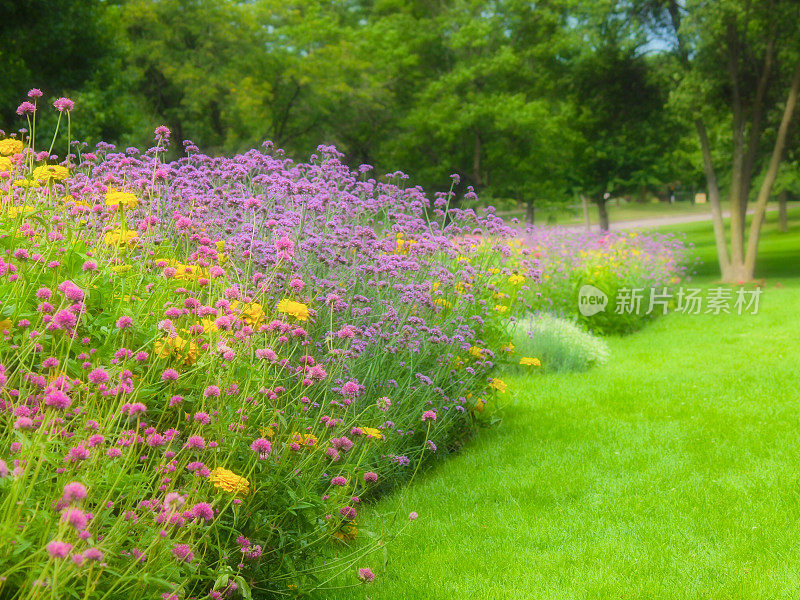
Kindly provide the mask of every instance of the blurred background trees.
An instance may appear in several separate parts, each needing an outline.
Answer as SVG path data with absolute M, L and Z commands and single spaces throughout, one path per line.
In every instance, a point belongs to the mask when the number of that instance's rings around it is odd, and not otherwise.
M 65 94 L 77 101 L 73 121 L 79 139 L 142 146 L 150 143 L 154 126 L 168 124 L 178 142 L 189 138 L 209 154 L 234 153 L 270 140 L 302 159 L 320 144 L 336 144 L 351 165 L 372 164 L 379 174 L 400 170 L 412 174 L 410 182 L 436 191 L 450 187 L 449 174 L 459 174 L 458 196 L 471 187 L 500 206 L 523 203 L 529 220 L 552 203 L 573 204 L 580 196 L 597 203 L 602 221 L 608 198 L 667 199 L 679 188 L 701 191 L 706 185 L 695 123 L 702 116 L 719 187 L 752 187 L 768 164 L 770 145 L 800 33 L 789 26 L 787 1 L 724 0 L 717 11 L 707 2 L 667 0 L 335 0 L 0 0 L 0 126 L 10 131 L 19 125 L 14 110 L 29 88 L 40 87 L 50 98 Z M 781 171 L 775 190 L 791 197 L 796 193 L 796 127 L 789 132 L 790 165 Z M 757 100 L 759 67 L 771 42 L 774 64 L 756 124 L 752 107 Z M 739 100 L 744 117 L 730 112 L 736 90 L 727 74 L 728 46 L 738 49 Z M 743 148 L 746 172 L 733 177 L 740 118 L 755 142 Z

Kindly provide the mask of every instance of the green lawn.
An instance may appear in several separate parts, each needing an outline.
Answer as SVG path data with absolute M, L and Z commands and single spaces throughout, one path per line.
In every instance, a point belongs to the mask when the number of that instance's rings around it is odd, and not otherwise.
M 319 593 L 319 598 L 384 600 L 417 599 L 755 599 L 800 597 L 800 394 L 798 387 L 800 324 L 800 226 L 785 235 L 766 228 L 762 272 L 783 286 L 767 285 L 758 315 L 668 315 L 632 336 L 609 339 L 613 357 L 607 365 L 582 374 L 542 375 L 510 380 L 509 405 L 499 412 L 503 423 L 484 430 L 457 456 L 420 475 L 404 496 L 389 497 L 363 513 L 361 526 L 381 532 L 384 516 L 402 504 L 402 515 L 415 509 L 421 517 L 390 543 L 388 554 L 374 553 L 355 565 L 372 567 L 378 577 L 371 585 Z M 702 252 L 709 253 L 702 229 L 688 230 Z

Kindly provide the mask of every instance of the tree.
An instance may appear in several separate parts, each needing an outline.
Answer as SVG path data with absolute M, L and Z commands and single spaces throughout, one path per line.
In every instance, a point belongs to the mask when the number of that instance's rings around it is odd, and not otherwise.
M 657 57 L 650 57 L 645 51 L 647 39 L 625 16 L 623 4 L 611 1 L 574 6 L 573 12 L 577 17 L 575 32 L 584 41 L 582 54 L 578 57 L 570 74 L 570 91 L 577 110 L 574 125 L 581 137 L 575 160 L 574 176 L 576 188 L 598 206 L 601 230 L 608 230 L 607 199 L 614 195 L 641 194 L 673 179 L 676 172 L 662 159 L 678 148 L 682 129 L 666 111 L 667 89 Z
M 733 283 L 752 280 L 754 275 L 760 231 L 784 153 L 788 133 L 800 90 L 800 38 L 796 25 L 800 12 L 800 5 L 790 0 L 722 0 L 712 3 L 695 0 L 642 0 L 634 5 L 649 29 L 670 46 L 681 76 L 672 100 L 687 113 L 695 115 L 694 124 L 701 147 L 722 281 Z M 727 124 L 731 133 L 729 158 L 724 167 L 716 157 L 710 131 L 720 121 Z M 721 204 L 721 177 L 729 178 L 728 194 L 730 225 L 726 230 Z M 755 197 L 749 231 L 746 226 L 747 203 L 754 193 Z M 761 184 L 754 190 L 756 175 L 762 171 Z

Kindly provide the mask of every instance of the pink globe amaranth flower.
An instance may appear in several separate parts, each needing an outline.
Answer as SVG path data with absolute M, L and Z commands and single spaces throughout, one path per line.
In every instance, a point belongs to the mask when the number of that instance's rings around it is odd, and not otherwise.
M 84 551 L 82 555 L 85 560 L 90 560 L 94 561 L 99 562 L 103 560 L 104 556 L 103 552 L 96 548 L 89 548 Z
M 416 520 L 418 517 L 418 516 L 417 512 L 413 511 L 409 514 L 409 520 L 412 521 Z
M 116 458 L 120 456 L 121 456 L 122 452 L 119 448 L 114 447 L 107 449 L 106 455 L 110 458 Z
M 23 430 L 32 429 L 34 425 L 32 420 L 28 417 L 20 417 L 14 422 L 13 429 Z
M 167 381 L 176 381 L 179 377 L 179 373 L 174 369 L 170 368 L 165 370 L 162 374 L 162 380 L 166 382 Z
M 358 568 L 358 578 L 367 583 L 371 583 L 375 579 L 375 575 L 370 568 Z
M 8 476 L 10 473 L 10 471 L 8 467 L 6 462 L 4 460 L 0 459 L 0 478 L 4 478 Z
M 369 471 L 364 474 L 364 481 L 367 482 L 377 482 L 378 478 L 378 475 L 374 472 Z
M 28 101 L 24 101 L 17 107 L 16 111 L 17 115 L 22 116 L 26 114 L 32 114 L 35 112 L 36 108 L 34 104 Z
M 63 487 L 63 501 L 69 502 L 83 500 L 87 495 L 87 489 L 81 482 L 70 482 Z
M 345 477 L 341 476 L 336 476 L 331 479 L 331 484 L 337 486 L 343 486 L 347 484 L 347 481 Z
M 117 328 L 121 329 L 125 329 L 131 327 L 133 323 L 132 317 L 128 316 L 122 316 L 117 320 L 116 324 Z
M 217 278 L 223 276 L 224 276 L 225 272 L 222 268 L 218 266 L 214 266 L 209 270 L 209 274 L 210 274 L 212 278 Z
M 69 508 L 62 513 L 61 522 L 68 523 L 77 530 L 80 531 L 84 530 L 88 524 L 88 517 L 82 510 L 75 508 Z
M 210 503 L 201 502 L 193 505 L 191 509 L 191 513 L 195 518 L 202 519 L 206 521 L 212 521 L 214 516 L 214 512 L 212 507 Z
M 257 438 L 251 445 L 251 450 L 259 454 L 259 458 L 262 460 L 266 459 L 271 451 L 271 443 L 268 439 L 262 438 Z
M 40 300 L 48 300 L 51 298 L 52 294 L 51 290 L 45 287 L 42 287 L 37 290 L 36 294 L 36 298 Z
M 45 405 L 58 409 L 65 410 L 71 405 L 72 401 L 69 396 L 62 391 L 57 389 L 50 389 L 45 396 Z
M 189 544 L 178 544 L 172 548 L 172 552 L 173 556 L 179 560 L 187 563 L 193 561 L 194 555 L 190 548 Z
M 203 393 L 205 397 L 220 397 L 220 387 L 212 385 L 206 388 Z
M 422 421 L 425 422 L 429 420 L 435 421 L 436 419 L 436 415 L 434 411 L 425 411 L 422 416 Z
M 39 98 L 43 96 L 43 92 L 39 89 L 37 88 L 33 88 L 28 91 L 27 96 L 27 97 L 32 99 Z
M 61 112 L 67 111 L 71 111 L 74 106 L 74 102 L 70 99 L 63 97 L 59 97 L 53 104 L 54 107 Z
M 66 558 L 69 554 L 72 548 L 72 544 L 60 541 L 52 541 L 47 544 L 47 550 L 52 558 Z
M 96 368 L 89 373 L 88 378 L 89 381 L 95 384 L 106 383 L 110 378 L 108 374 L 104 369 L 100 368 Z
M 349 397 L 354 397 L 358 395 L 360 390 L 359 384 L 355 381 L 349 381 L 342 385 L 342 394 Z
M 161 125 L 156 128 L 154 132 L 156 140 L 164 140 L 168 138 L 172 134 L 167 126 Z
M 356 509 L 350 506 L 343 506 L 339 511 L 341 515 L 345 518 L 350 519 L 355 519 L 357 515 Z
M 205 449 L 205 441 L 200 435 L 194 435 L 189 437 L 186 443 L 186 447 L 192 449 L 201 450 Z

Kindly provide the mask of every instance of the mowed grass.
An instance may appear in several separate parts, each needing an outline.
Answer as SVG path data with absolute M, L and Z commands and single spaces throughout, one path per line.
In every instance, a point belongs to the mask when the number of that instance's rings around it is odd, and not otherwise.
M 389 553 L 373 553 L 356 566 L 371 566 L 378 576 L 372 585 L 321 592 L 319 598 L 412 599 L 764 599 L 800 597 L 800 366 L 800 277 L 800 226 L 783 235 L 766 227 L 760 275 L 771 278 L 758 315 L 667 315 L 633 336 L 609 339 L 612 355 L 609 364 L 586 373 L 509 378 L 508 406 L 498 412 L 503 422 L 480 432 L 461 453 L 420 475 L 404 496 L 394 495 L 361 512 L 360 526 L 380 532 L 385 515 L 399 507 L 403 515 L 415 509 L 421 517 L 389 544 Z M 704 253 L 703 231 L 688 232 Z

